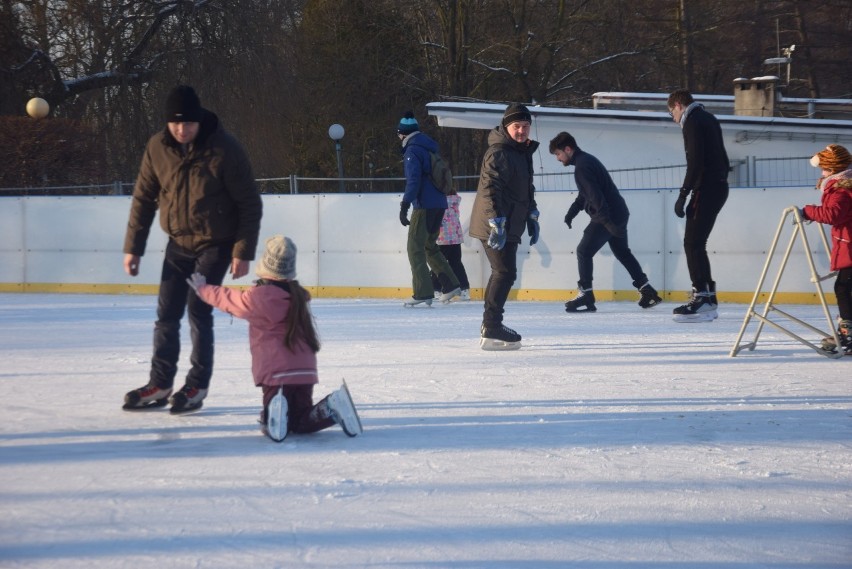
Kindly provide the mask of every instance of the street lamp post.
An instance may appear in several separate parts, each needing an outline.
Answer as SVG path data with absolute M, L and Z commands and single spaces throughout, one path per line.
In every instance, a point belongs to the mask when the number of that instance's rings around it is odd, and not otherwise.
M 343 167 L 341 153 L 342 150 L 341 141 L 345 133 L 345 131 L 342 125 L 336 123 L 329 126 L 328 133 L 330 138 L 335 141 L 335 145 L 337 158 L 339 185 L 339 193 L 345 193 L 345 190 L 343 176 Z

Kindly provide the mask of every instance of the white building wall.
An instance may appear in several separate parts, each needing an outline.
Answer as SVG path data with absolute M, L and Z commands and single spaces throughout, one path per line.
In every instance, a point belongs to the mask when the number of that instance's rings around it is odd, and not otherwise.
M 157 285 L 166 241 L 156 219 L 137 278 L 124 274 L 122 247 L 131 198 L 124 196 L 90 197 L 0 197 L 0 291 L 151 292 Z M 265 195 L 259 252 L 266 237 L 281 232 L 291 237 L 298 246 L 297 278 L 320 296 L 406 297 L 411 294 L 411 278 L 406 250 L 406 230 L 398 221 L 400 194 Z M 707 246 L 720 293 L 730 300 L 750 301 L 784 208 L 818 202 L 819 196 L 812 188 L 734 189 Z M 541 227 L 541 242 L 531 249 L 525 241 L 518 250 L 517 299 L 561 299 L 576 288 L 577 268 L 575 249 L 589 218 L 581 212 L 570 231 L 562 220 L 576 194 L 572 192 L 550 192 L 537 194 Z M 630 209 L 629 237 L 632 249 L 655 287 L 680 299 L 690 287 L 681 242 L 685 223 L 672 213 L 676 190 L 627 190 L 622 191 Z M 630 278 L 606 247 L 595 258 L 595 290 L 603 298 L 635 298 Z M 801 247 L 796 246 L 778 291 L 800 294 L 803 302 L 815 291 Z M 467 237 L 463 246 L 463 259 L 473 289 L 483 289 L 490 273 L 480 242 Z M 815 232 L 809 241 L 821 272 L 828 272 L 828 262 Z M 474 194 L 464 192 L 460 209 L 466 231 Z M 225 284 L 249 285 L 252 280 L 229 281 Z M 807 230 L 814 233 L 820 226 L 815 224 Z

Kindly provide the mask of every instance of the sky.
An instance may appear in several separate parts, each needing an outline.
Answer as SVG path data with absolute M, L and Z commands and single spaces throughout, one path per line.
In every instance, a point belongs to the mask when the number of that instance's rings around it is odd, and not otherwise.
M 256 421 L 262 396 L 251 380 L 246 323 L 217 312 L 215 372 L 209 395 L 200 413 L 172 417 L 166 409 L 132 413 L 121 410 L 124 393 L 147 382 L 156 298 L 128 295 L 0 294 L 0 397 L 6 402 L 0 423 L 0 568 L 486 568 L 852 568 L 852 358 L 827 359 L 771 327 L 764 327 L 753 350 L 729 356 L 749 307 L 725 303 L 713 323 L 681 324 L 671 321 L 672 302 L 644 311 L 633 302 L 599 302 L 596 314 L 565 314 L 561 302 L 508 302 L 505 323 L 523 335 L 523 349 L 511 352 L 483 352 L 478 346 L 481 300 L 405 310 L 401 300 L 315 299 L 312 305 L 322 343 L 316 400 L 346 381 L 360 413 L 364 435 L 350 439 L 337 426 L 313 435 L 291 435 L 278 444 L 261 435 Z M 783 308 L 826 332 L 829 326 L 818 304 Z M 751 323 L 743 338 L 753 340 L 757 324 Z M 178 376 L 186 372 L 188 352 L 185 348 Z

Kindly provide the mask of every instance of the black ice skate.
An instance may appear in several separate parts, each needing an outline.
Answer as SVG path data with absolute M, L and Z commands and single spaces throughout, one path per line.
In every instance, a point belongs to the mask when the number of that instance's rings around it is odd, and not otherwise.
M 170 413 L 175 415 L 188 413 L 200 410 L 203 405 L 203 401 L 207 394 L 208 390 L 191 387 L 184 385 L 181 389 L 171 397 L 170 402 L 171 404 Z
M 501 324 L 501 325 L 487 327 L 483 324 L 481 328 L 481 335 L 480 346 L 483 350 L 490 351 L 503 351 L 520 349 L 521 345 L 521 336 L 513 330 Z
M 595 297 L 592 289 L 579 286 L 577 296 L 573 299 L 566 302 L 565 307 L 566 312 L 596 312 Z
M 639 288 L 641 297 L 637 304 L 642 308 L 649 308 L 657 305 L 662 302 L 662 299 L 654 288 L 648 282 Z
M 171 388 L 164 389 L 150 384 L 128 392 L 125 396 L 125 403 L 122 409 L 131 411 L 138 410 L 153 409 L 163 407 L 167 404 L 169 396 L 172 392 Z
M 677 322 L 687 323 L 698 322 L 710 322 L 718 317 L 717 308 L 712 302 L 712 294 L 708 291 L 699 292 L 693 289 L 692 299 L 686 304 L 678 307 L 673 310 L 673 320 Z

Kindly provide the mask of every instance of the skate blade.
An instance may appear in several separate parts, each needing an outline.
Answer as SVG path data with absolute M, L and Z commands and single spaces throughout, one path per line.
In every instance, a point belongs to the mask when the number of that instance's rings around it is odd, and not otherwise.
M 417 307 L 426 308 L 432 308 L 432 300 L 425 300 L 418 302 L 405 302 L 404 305 L 405 308 L 413 308 Z
M 487 351 L 509 351 L 521 349 L 521 342 L 510 342 L 487 338 L 481 338 L 480 343 L 481 349 Z
M 203 401 L 193 406 L 177 409 L 173 406 L 169 411 L 171 415 L 187 415 L 195 413 L 201 410 L 203 406 Z
M 168 397 L 162 399 L 149 402 L 149 403 L 133 405 L 126 403 L 123 405 L 122 409 L 126 411 L 145 411 L 159 409 L 166 406 L 168 402 Z
M 710 312 L 691 314 L 687 315 L 681 314 L 674 314 L 672 319 L 676 322 L 681 323 L 693 323 L 712 322 L 719 315 L 715 312 Z
M 269 404 L 267 411 L 267 415 L 266 434 L 273 440 L 277 442 L 282 442 L 287 435 L 287 417 L 288 411 L 286 399 L 283 395 L 283 389 L 279 389 L 278 393 L 273 397 Z
M 592 306 L 594 307 L 586 307 L 582 309 L 572 308 L 570 308 L 566 307 L 565 311 L 569 313 L 597 312 L 595 311 L 597 311 L 596 307 Z
M 658 305 L 662 302 L 662 299 L 657 299 L 659 300 L 654 300 L 646 304 L 640 304 L 640 307 L 644 309 L 650 308 L 654 307 Z

